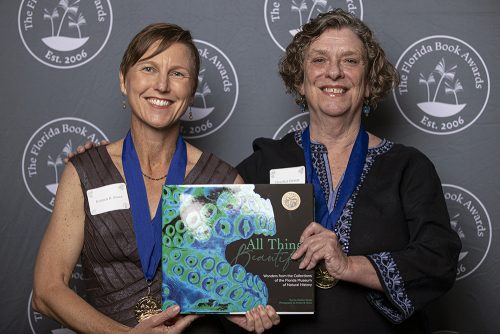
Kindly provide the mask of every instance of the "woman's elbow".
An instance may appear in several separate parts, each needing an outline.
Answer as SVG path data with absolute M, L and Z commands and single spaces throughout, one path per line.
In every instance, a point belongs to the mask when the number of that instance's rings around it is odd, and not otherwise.
M 44 304 L 45 306 L 43 295 L 40 290 L 39 288 L 35 288 L 34 286 L 32 293 L 32 295 L 31 304 L 34 310 L 43 314 L 44 314 Z
M 33 287 L 31 302 L 33 309 L 40 313 L 45 314 L 43 315 L 48 315 L 49 309 L 49 304 L 51 296 L 55 296 L 56 294 L 53 286 L 37 281 L 37 277 L 35 276 Z

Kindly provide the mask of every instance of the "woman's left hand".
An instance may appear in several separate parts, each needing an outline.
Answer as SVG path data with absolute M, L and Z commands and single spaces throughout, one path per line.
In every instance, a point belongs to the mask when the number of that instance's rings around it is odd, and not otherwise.
M 306 227 L 300 238 L 300 247 L 296 250 L 292 256 L 292 260 L 296 260 L 302 258 L 298 268 L 309 270 L 315 268 L 320 261 L 324 260 L 326 268 L 330 274 L 337 278 L 341 279 L 342 275 L 347 271 L 349 264 L 349 260 L 342 250 L 335 233 L 330 230 L 325 228 L 317 223 L 313 222 Z
M 255 308 L 249 311 L 247 311 L 245 315 L 235 315 L 227 316 L 227 319 L 232 322 L 244 329 L 250 332 L 261 333 L 270 328 L 279 324 L 280 318 L 273 307 L 269 305 L 265 306 L 260 305 Z

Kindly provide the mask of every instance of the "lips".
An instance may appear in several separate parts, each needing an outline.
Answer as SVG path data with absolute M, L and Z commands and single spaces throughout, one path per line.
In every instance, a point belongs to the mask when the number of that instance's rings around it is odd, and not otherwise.
M 172 104 L 173 102 L 170 100 L 155 98 L 147 98 L 147 101 L 151 104 L 158 107 L 166 107 Z

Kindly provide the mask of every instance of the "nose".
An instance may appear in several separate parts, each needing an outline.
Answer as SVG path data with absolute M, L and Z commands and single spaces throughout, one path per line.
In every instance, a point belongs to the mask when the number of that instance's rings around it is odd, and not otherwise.
M 169 79 L 167 74 L 159 73 L 158 72 L 156 79 L 154 87 L 157 90 L 161 92 L 167 92 L 169 89 Z
M 344 73 L 343 74 L 343 69 L 341 64 L 340 61 L 333 61 L 331 62 L 330 62 L 327 74 L 331 79 L 335 80 L 343 77 Z

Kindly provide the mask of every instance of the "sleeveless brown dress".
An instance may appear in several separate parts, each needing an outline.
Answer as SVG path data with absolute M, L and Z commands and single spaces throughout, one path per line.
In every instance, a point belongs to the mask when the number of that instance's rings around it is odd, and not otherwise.
M 85 223 L 84 242 L 81 259 L 86 289 L 86 299 L 91 305 L 104 314 L 121 323 L 132 327 L 137 324 L 134 314 L 134 306 L 141 297 L 146 296 L 148 291 L 138 253 L 130 209 L 112 211 L 93 216 L 90 212 L 87 196 L 87 190 L 115 183 L 125 183 L 105 147 L 101 146 L 86 151 L 85 153 L 76 155 L 71 161 L 75 167 L 79 176 L 84 196 Z M 203 152 L 199 160 L 184 180 L 184 184 L 218 184 L 233 183 L 238 171 L 212 154 Z M 217 325 L 215 320 L 204 316 L 202 321 L 196 320 L 188 331 L 204 332 L 213 332 L 204 325 Z M 151 289 L 152 294 L 161 299 L 161 266 L 158 267 Z

